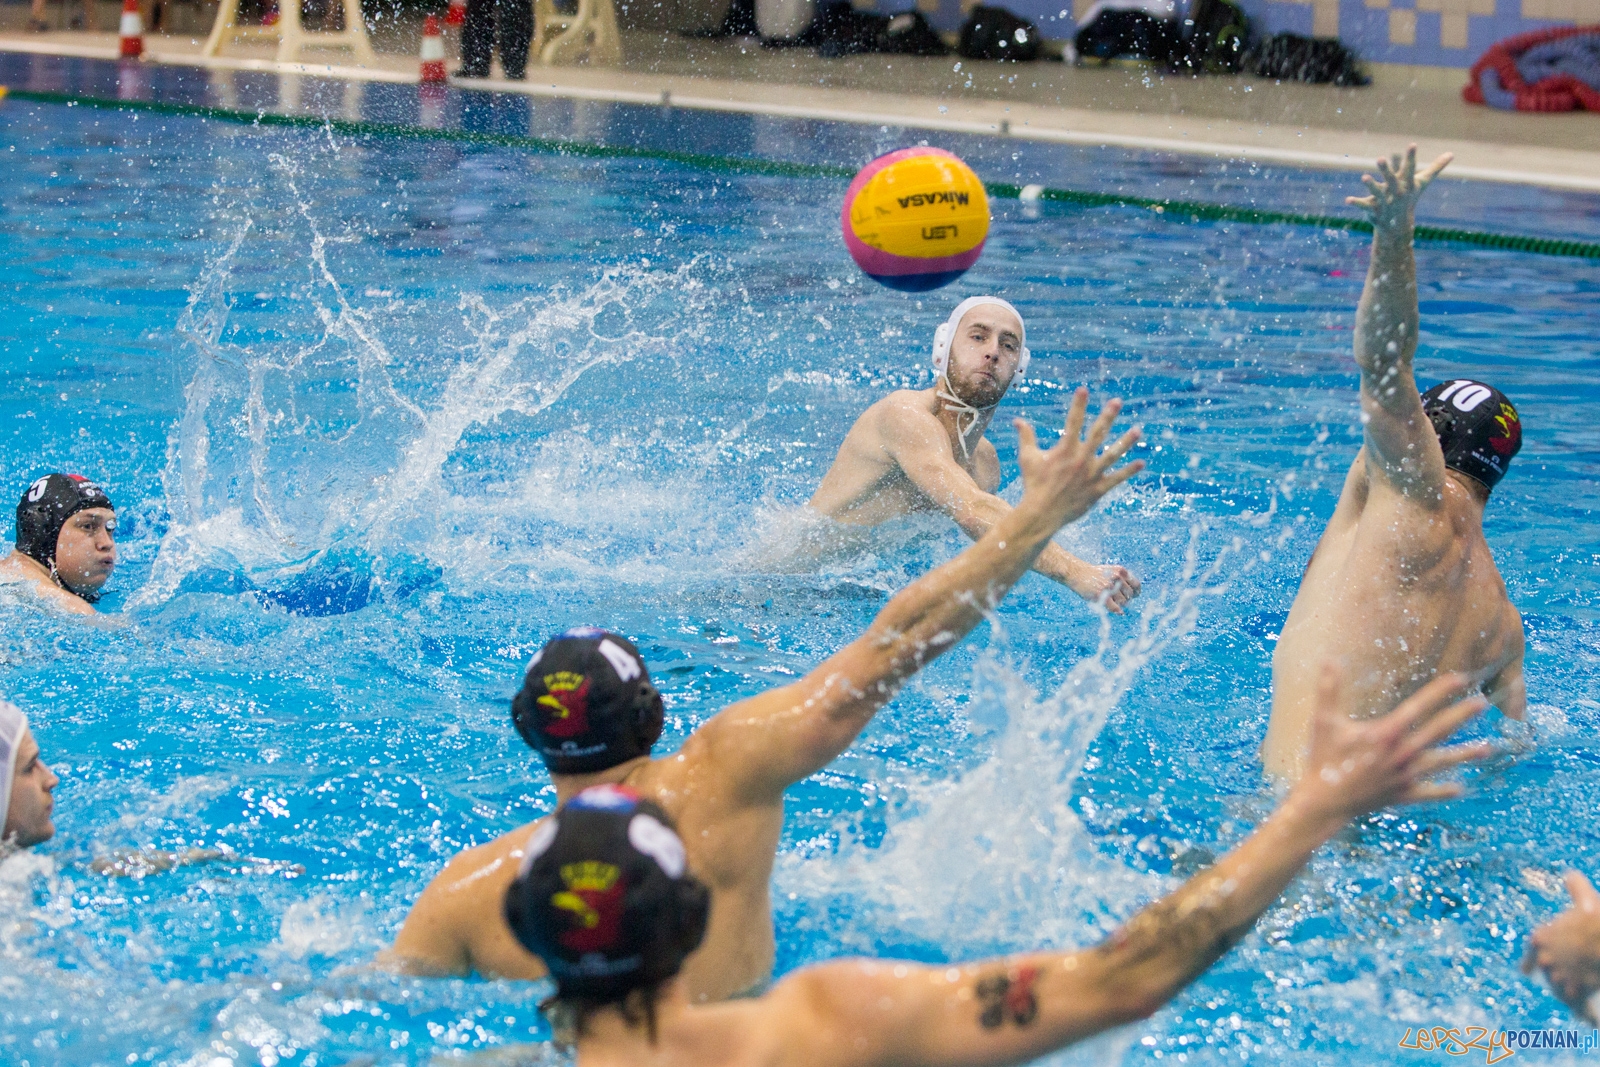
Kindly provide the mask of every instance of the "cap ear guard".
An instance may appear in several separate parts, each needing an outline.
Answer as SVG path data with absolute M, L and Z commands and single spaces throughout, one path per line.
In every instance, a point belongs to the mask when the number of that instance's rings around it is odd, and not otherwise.
M 950 351 L 953 344 L 955 331 L 966 313 L 975 307 L 990 304 L 1003 307 L 1017 315 L 1018 321 L 1023 322 L 1020 313 L 1008 302 L 992 297 L 975 297 L 962 301 L 952 313 L 949 319 L 936 328 L 932 351 L 932 364 L 937 377 L 947 374 Z M 1031 359 L 1031 350 L 1027 347 L 1024 336 L 1020 356 L 1012 379 L 1022 376 L 1026 371 Z
M 664 702 L 658 690 L 649 681 L 641 681 L 634 705 L 634 727 L 637 746 L 647 752 L 651 750 L 660 737 L 664 727 Z

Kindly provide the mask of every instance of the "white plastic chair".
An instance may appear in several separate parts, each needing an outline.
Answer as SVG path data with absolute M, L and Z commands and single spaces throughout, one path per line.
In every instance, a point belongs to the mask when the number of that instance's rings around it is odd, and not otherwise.
M 543 64 L 554 65 L 579 62 L 586 56 L 589 63 L 596 65 L 616 65 L 622 62 L 622 49 L 612 0 L 578 0 L 575 13 L 565 13 L 557 9 L 556 0 L 535 0 L 535 33 L 533 50 Z
M 277 39 L 278 45 L 276 59 L 280 62 L 304 62 L 307 49 L 347 49 L 357 63 L 374 64 L 376 58 L 367 36 L 359 0 L 343 0 L 344 29 L 340 31 L 306 31 L 301 20 L 301 0 L 279 0 L 279 18 L 275 26 L 241 25 L 237 22 L 239 0 L 221 0 L 217 16 L 201 54 L 207 57 L 218 56 L 225 44 L 235 40 Z

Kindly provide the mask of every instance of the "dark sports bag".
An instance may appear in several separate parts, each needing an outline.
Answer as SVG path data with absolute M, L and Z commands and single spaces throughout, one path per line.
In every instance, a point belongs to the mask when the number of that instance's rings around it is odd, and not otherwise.
M 1256 46 L 1248 57 L 1248 67 L 1258 76 L 1277 79 L 1343 86 L 1364 86 L 1370 84 L 1370 79 L 1361 68 L 1359 58 L 1335 38 L 1311 38 L 1289 33 L 1280 33 Z
M 1074 39 L 1074 46 L 1080 58 L 1108 60 L 1120 58 L 1145 59 L 1168 64 L 1178 52 L 1182 43 L 1175 20 L 1162 19 L 1140 10 L 1104 9 L 1078 31 Z
M 1249 22 L 1240 4 L 1233 0 L 1194 0 L 1186 24 L 1187 34 L 1182 47 L 1174 56 L 1170 66 L 1175 70 L 1183 70 L 1193 73 L 1237 73 L 1243 68 L 1249 43 Z
M 880 38 L 891 21 L 889 17 L 855 10 L 849 0 L 831 0 L 818 5 L 816 17 L 807 35 L 814 35 L 821 56 L 831 58 L 878 51 Z M 805 35 L 798 40 L 806 41 Z
M 949 49 L 920 12 L 910 11 L 891 16 L 885 29 L 878 42 L 879 50 L 885 53 L 927 56 L 943 56 L 949 54 Z
M 961 28 L 957 51 L 963 57 L 977 59 L 1021 61 L 1031 61 L 1038 57 L 1042 38 L 1035 25 L 1002 8 L 981 5 L 972 9 L 970 16 Z

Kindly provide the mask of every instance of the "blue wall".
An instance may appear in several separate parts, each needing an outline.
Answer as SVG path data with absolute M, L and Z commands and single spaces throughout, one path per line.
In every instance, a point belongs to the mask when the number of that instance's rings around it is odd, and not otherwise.
M 1281 0 L 1241 0 L 1259 32 L 1272 33 L 1283 31 L 1339 37 L 1367 61 L 1467 68 L 1494 42 L 1515 34 L 1557 26 L 1600 23 L 1600 0 L 1313 0 L 1304 4 Z M 1001 5 L 1037 23 L 1048 38 L 1069 38 L 1076 32 L 1072 9 L 1087 10 L 1084 0 L 996 0 Z M 922 0 L 918 4 L 941 28 L 954 29 L 962 20 L 962 0 Z M 877 9 L 886 11 L 906 8 L 905 0 L 878 0 Z

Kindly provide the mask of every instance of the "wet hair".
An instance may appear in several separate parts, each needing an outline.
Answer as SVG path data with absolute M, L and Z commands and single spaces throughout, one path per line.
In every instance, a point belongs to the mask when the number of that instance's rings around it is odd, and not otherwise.
M 530 663 L 521 689 L 512 700 L 513 722 L 526 743 L 540 754 L 551 774 L 582 774 L 605 770 L 649 753 L 662 732 L 664 711 L 661 696 L 653 685 L 638 649 L 625 637 L 590 627 L 571 629 L 547 642 Z
M 620 786 L 602 785 L 583 790 L 535 828 L 526 844 L 520 870 L 504 899 L 504 917 L 521 946 L 542 959 L 556 982 L 557 994 L 544 1005 L 554 1026 L 578 1037 L 589 1015 L 605 1007 L 619 1007 L 629 1022 L 646 1021 L 653 1040 L 655 999 L 661 985 L 678 974 L 685 959 L 701 945 L 709 918 L 710 892 L 687 868 L 685 849 L 669 817 L 659 806 Z
M 1422 395 L 1423 410 L 1430 420 L 1441 446 L 1446 466 L 1471 478 L 1483 487 L 1486 495 L 1505 476 L 1511 460 L 1521 448 L 1522 430 L 1519 414 L 1506 395 L 1487 384 L 1467 379 L 1457 379 L 1434 386 Z

